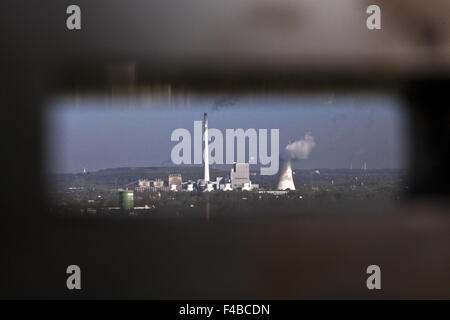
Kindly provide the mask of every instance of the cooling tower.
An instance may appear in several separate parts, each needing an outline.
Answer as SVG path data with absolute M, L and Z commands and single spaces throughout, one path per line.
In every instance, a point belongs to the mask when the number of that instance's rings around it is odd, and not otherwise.
M 288 159 L 283 161 L 283 164 L 281 170 L 280 177 L 277 189 L 280 190 L 286 190 L 290 189 L 291 190 L 295 190 L 295 186 L 294 184 L 292 170 L 291 165 L 291 161 L 292 160 Z

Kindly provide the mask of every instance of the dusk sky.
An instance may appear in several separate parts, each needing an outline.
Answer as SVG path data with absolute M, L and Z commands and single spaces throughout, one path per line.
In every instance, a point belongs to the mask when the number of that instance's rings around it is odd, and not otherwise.
M 348 168 L 352 162 L 354 168 L 360 168 L 365 161 L 368 168 L 405 168 L 404 114 L 401 107 L 401 101 L 391 95 L 346 95 L 324 94 L 319 96 L 247 96 L 190 96 L 188 103 L 149 102 L 144 100 L 116 99 L 112 102 L 106 99 L 85 97 L 81 100 L 69 97 L 54 99 L 49 105 L 47 116 L 47 143 L 49 172 L 74 173 L 84 170 L 93 171 L 107 168 L 132 167 L 171 166 L 170 155 L 172 148 L 176 143 L 170 140 L 171 132 L 178 128 L 186 128 L 193 134 L 194 120 L 202 120 L 204 111 L 209 113 L 209 127 L 220 129 L 225 136 L 225 129 L 247 128 L 264 129 L 280 129 L 280 151 L 290 141 L 302 138 L 309 130 L 314 137 L 316 145 L 308 159 L 293 162 L 293 168 Z

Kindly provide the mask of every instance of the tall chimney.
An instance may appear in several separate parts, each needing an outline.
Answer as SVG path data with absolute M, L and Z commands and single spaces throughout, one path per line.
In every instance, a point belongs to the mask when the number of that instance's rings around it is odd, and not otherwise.
M 204 114 L 204 177 L 205 183 L 206 185 L 209 180 L 210 182 L 209 167 L 209 153 L 208 140 L 209 142 L 208 133 L 208 117 L 206 111 Z
M 291 165 L 291 161 L 288 157 L 288 159 L 284 160 L 282 168 L 278 185 L 277 189 L 280 190 L 295 190 L 295 186 L 294 184 L 292 170 Z

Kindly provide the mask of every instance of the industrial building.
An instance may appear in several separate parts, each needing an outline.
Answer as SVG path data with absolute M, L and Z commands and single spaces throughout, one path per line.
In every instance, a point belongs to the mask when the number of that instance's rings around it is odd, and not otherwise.
M 165 186 L 164 180 L 160 179 L 153 180 L 141 179 L 137 180 L 138 184 L 138 185 L 135 189 L 135 191 L 140 192 L 150 191 L 152 192 L 165 191 L 169 191 L 171 187 Z M 181 183 L 179 189 L 181 190 Z M 180 178 L 181 180 L 181 175 Z
M 168 178 L 168 183 L 171 191 L 181 191 L 182 189 L 182 178 L 181 174 L 170 174 Z
M 148 188 L 150 188 L 150 181 L 145 179 L 139 179 L 138 182 L 139 187 Z
M 119 192 L 119 201 L 121 210 L 128 211 L 133 210 L 134 206 L 134 192 L 130 190 L 122 190 L 120 191 Z
M 232 169 L 231 167 L 230 174 L 231 186 L 233 189 L 240 188 L 244 187 L 244 184 L 249 183 L 247 184 L 251 183 L 249 176 L 250 176 L 249 165 L 248 163 L 234 163 Z
M 163 188 L 164 186 L 164 180 L 160 179 L 155 179 L 157 180 L 154 180 L 152 184 L 154 185 L 151 185 L 155 188 Z
M 151 181 L 149 180 L 143 179 L 139 179 L 138 182 L 138 186 L 134 189 L 138 192 L 144 192 L 149 190 L 151 185 Z

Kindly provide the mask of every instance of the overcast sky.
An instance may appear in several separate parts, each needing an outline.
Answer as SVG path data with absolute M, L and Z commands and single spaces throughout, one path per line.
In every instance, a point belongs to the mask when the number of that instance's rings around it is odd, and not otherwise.
M 368 168 L 396 168 L 405 167 L 404 158 L 405 147 L 404 134 L 405 115 L 398 99 L 387 94 L 373 95 L 346 95 L 324 94 L 319 96 L 228 96 L 224 95 L 208 96 L 192 96 L 182 102 L 149 102 L 144 100 L 116 99 L 112 102 L 101 98 L 92 98 L 77 99 L 69 97 L 54 99 L 49 105 L 47 116 L 47 151 L 49 172 L 80 172 L 85 168 L 89 171 L 119 167 L 172 166 L 170 159 L 171 149 L 177 143 L 170 140 L 172 130 L 179 128 L 187 128 L 193 136 L 193 120 L 202 120 L 203 112 L 209 112 L 209 127 L 220 129 L 225 134 L 225 129 L 274 128 L 280 129 L 280 150 L 290 141 L 302 138 L 308 130 L 315 138 L 316 145 L 308 159 L 296 161 L 293 168 L 348 168 L 352 162 L 354 168 L 360 167 L 365 160 Z

